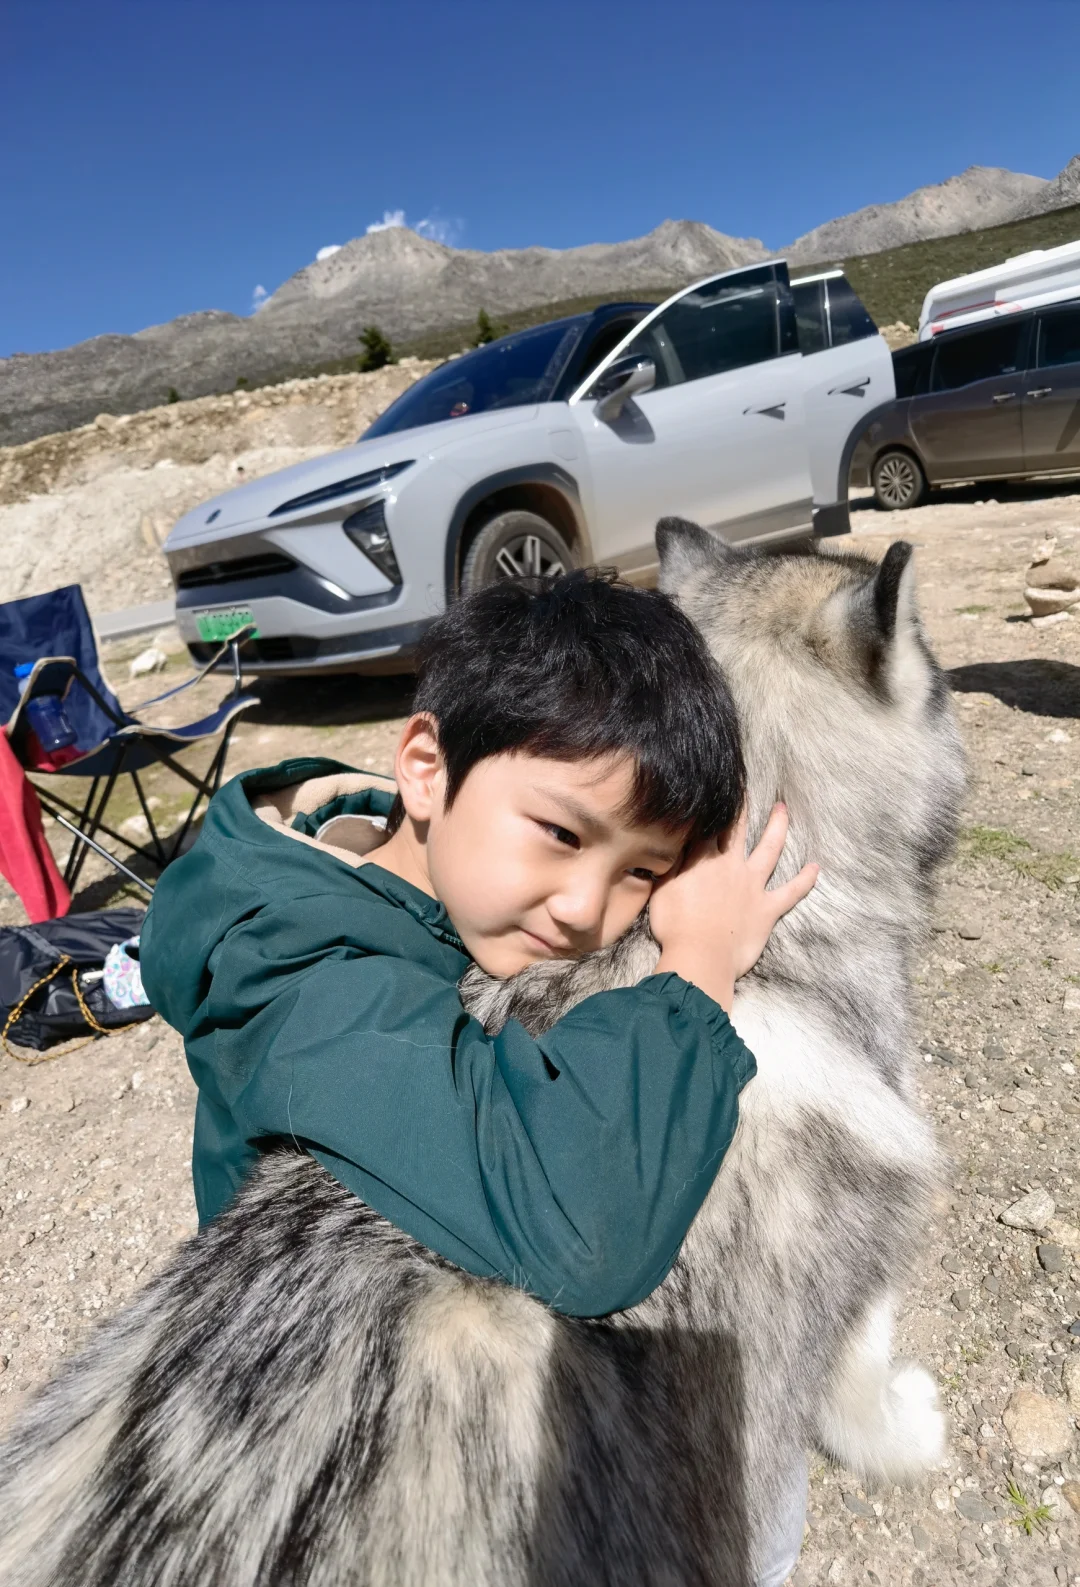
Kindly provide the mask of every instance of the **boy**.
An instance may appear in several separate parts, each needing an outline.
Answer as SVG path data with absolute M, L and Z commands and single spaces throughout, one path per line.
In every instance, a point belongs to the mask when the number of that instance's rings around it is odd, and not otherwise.
M 396 755 L 397 798 L 334 762 L 304 759 L 235 778 L 212 801 L 199 842 L 161 877 L 143 934 L 141 960 L 150 1000 L 183 1034 L 198 1093 L 193 1168 L 200 1218 L 210 1220 L 231 1198 L 263 1146 L 290 1137 L 387 1219 L 466 1270 L 517 1284 L 569 1315 L 599 1316 L 638 1302 L 665 1277 L 735 1130 L 738 1093 L 756 1067 L 728 1021 L 735 979 L 755 963 L 776 920 L 814 886 L 814 868 L 773 892 L 765 888 L 783 845 L 787 819 L 777 811 L 756 851 L 745 857 L 743 823 L 718 847 L 743 802 L 743 771 L 733 704 L 699 634 L 670 600 L 597 574 L 492 586 L 450 608 L 430 631 L 421 655 L 415 706 Z M 545 959 L 577 956 L 619 938 L 646 905 L 662 951 L 656 973 L 635 987 L 591 996 L 535 1041 L 514 1021 L 493 1039 L 463 1011 L 456 985 L 471 959 L 498 977 Z

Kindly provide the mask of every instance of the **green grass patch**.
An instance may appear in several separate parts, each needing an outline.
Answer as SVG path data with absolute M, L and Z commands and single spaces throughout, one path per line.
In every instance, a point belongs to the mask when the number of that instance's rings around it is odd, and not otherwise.
M 1010 1521 L 1028 1536 L 1032 1536 L 1036 1530 L 1044 1531 L 1053 1514 L 1047 1505 L 1034 1504 L 1019 1487 L 1013 1479 L 1009 1477 L 1007 1485 L 1008 1500 L 1017 1513 L 1009 1517 Z
M 915 329 L 925 294 L 935 283 L 990 266 L 1027 251 L 1054 247 L 1080 238 L 1080 204 L 1046 214 L 972 232 L 914 243 L 870 255 L 842 260 L 844 271 L 879 326 L 902 321 Z
M 993 609 L 990 605 L 976 604 L 972 604 L 953 609 L 955 613 L 961 615 L 981 615 L 991 611 Z
M 1004 829 L 976 825 L 962 830 L 959 847 L 961 858 L 970 861 L 989 861 L 1006 865 L 1019 874 L 1030 877 L 1052 890 L 1058 890 L 1080 867 L 1080 857 L 1071 851 L 1051 852 L 1036 849 L 1026 840 Z

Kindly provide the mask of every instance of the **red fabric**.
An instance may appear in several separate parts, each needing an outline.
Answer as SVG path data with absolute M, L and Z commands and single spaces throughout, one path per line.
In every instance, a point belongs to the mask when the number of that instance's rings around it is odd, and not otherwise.
M 44 835 L 40 806 L 35 792 L 11 747 L 5 731 L 0 730 L 0 872 L 18 894 L 32 923 L 63 916 L 69 910 L 71 899 Z

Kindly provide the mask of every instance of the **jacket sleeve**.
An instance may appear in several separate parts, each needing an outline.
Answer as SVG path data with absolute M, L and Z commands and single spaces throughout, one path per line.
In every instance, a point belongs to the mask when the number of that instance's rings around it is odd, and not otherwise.
M 674 974 L 654 976 L 633 988 L 596 994 L 577 1006 L 537 1041 L 512 1021 L 493 1039 L 464 1010 L 455 986 L 414 962 L 385 955 L 326 957 L 284 980 L 274 996 L 256 919 L 233 932 L 229 947 L 231 1020 L 215 1020 L 215 1084 L 245 1138 L 292 1137 L 391 1222 L 471 1271 L 499 1276 L 571 1315 L 599 1316 L 634 1303 L 656 1287 L 672 1263 L 733 1135 L 740 1087 L 754 1073 L 754 1061 L 717 1004 Z M 242 1023 L 234 1017 L 246 984 L 262 1001 Z

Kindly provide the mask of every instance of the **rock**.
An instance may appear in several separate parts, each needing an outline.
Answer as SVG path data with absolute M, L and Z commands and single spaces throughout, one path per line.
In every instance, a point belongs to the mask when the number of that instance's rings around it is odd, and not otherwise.
M 1061 1491 L 1068 1504 L 1080 1514 L 1080 1482 L 1073 1480 L 1067 1480 L 1062 1487 Z
M 1060 1218 L 1055 1217 L 1048 1220 L 1044 1230 L 1052 1241 L 1063 1249 L 1069 1251 L 1080 1251 L 1080 1229 Z
M 874 1508 L 866 1501 L 853 1492 L 844 1492 L 842 1497 L 845 1507 L 854 1515 L 872 1520 L 876 1518 Z
M 1054 1244 L 1039 1244 L 1036 1249 L 1039 1263 L 1043 1270 L 1049 1274 L 1058 1274 L 1065 1270 L 1066 1264 L 1065 1254 L 1060 1247 Z
M 19 1096 L 11 1099 L 9 1106 L 11 1113 L 18 1114 L 28 1109 L 30 1105 L 30 1099 L 24 1096 Z
M 1022 1458 L 1049 1464 L 1065 1458 L 1071 1448 L 1073 1436 L 1073 1420 L 1063 1404 L 1029 1388 L 1020 1388 L 1014 1392 L 1003 1414 L 1003 1420 L 1013 1447 Z
M 993 1509 L 977 1492 L 963 1492 L 955 1499 L 955 1507 L 957 1512 L 966 1519 L 980 1524 L 993 1522 L 995 1518 L 995 1513 Z
M 984 1057 L 989 1060 L 998 1061 L 1004 1060 L 1007 1057 L 1005 1049 L 1000 1043 L 991 1041 L 986 1043 L 983 1048 Z
M 1031 1133 L 1038 1134 L 1044 1133 L 1046 1128 L 1046 1121 L 1041 1115 L 1033 1114 L 1026 1121 L 1026 1127 Z
M 168 658 L 166 654 L 155 646 L 151 646 L 141 652 L 130 662 L 129 675 L 132 680 L 161 670 L 167 666 Z
M 1066 609 L 1032 617 L 1030 621 L 1032 628 L 1041 629 L 1055 625 L 1070 620 L 1072 613 Z
M 956 1309 L 961 1311 L 969 1309 L 971 1302 L 971 1291 L 966 1289 L 958 1289 L 952 1293 L 951 1299 L 952 1303 Z
M 929 1553 L 933 1546 L 933 1542 L 929 1534 L 921 1527 L 913 1524 L 912 1531 L 912 1538 L 915 1549 L 923 1553 Z M 1080 1484 L 1075 1485 L 1080 1489 Z
M 1080 1318 L 1070 1324 L 1067 1331 L 1072 1337 L 1080 1336 Z
M 1067 1359 L 1063 1368 L 1062 1381 L 1070 1405 L 1080 1410 L 1080 1355 L 1072 1354 Z
M 1070 608 L 1080 602 L 1080 577 L 1065 561 L 1051 553 L 1045 557 L 1040 554 L 1046 547 L 1040 547 L 1025 579 L 1024 598 L 1036 619 L 1067 613 Z
M 972 920 L 961 923 L 957 928 L 957 935 L 964 940 L 976 941 L 981 939 L 983 932 L 982 923 Z
M 998 1214 L 998 1221 L 1012 1228 L 1040 1232 L 1054 1215 L 1056 1209 L 1053 1199 L 1045 1189 L 1039 1189 L 1030 1192 Z M 1018 1104 L 1013 1103 L 1014 1111 Z
M 1019 1103 L 1013 1098 L 1005 1098 L 1000 1100 L 998 1106 L 1000 1111 L 1007 1113 L 1015 1113 L 1019 1111 Z
M 1063 1011 L 1068 1014 L 1075 1013 L 1080 1014 L 1080 987 L 1071 986 L 1066 988 L 1063 1000 Z
M 996 1276 L 990 1275 L 983 1280 L 982 1287 L 986 1293 L 993 1296 L 997 1296 L 1000 1291 L 1000 1281 Z
M 941 1266 L 944 1271 L 951 1274 L 961 1274 L 964 1270 L 964 1264 L 955 1256 L 947 1255 L 941 1259 Z

